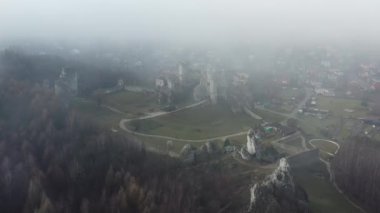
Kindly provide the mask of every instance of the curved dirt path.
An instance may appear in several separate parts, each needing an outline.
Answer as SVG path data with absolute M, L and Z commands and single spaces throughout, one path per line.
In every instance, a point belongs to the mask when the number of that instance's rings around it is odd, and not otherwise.
M 125 124 L 129 121 L 126 119 L 122 119 L 124 120 L 120 121 L 119 126 L 121 129 L 131 134 L 139 136 L 154 138 L 159 139 L 169 140 L 185 142 L 200 143 L 215 140 L 222 140 L 229 137 L 233 137 L 247 134 L 247 131 L 244 131 L 232 134 L 221 136 L 211 138 L 201 139 L 187 139 L 177 138 L 168 136 L 149 134 L 141 133 L 128 129 Z
M 163 112 L 165 111 L 151 113 L 147 115 L 140 117 L 132 119 L 122 119 L 119 123 L 119 128 L 129 133 L 134 135 L 153 138 L 160 139 L 178 141 L 184 142 L 201 143 L 214 140 L 224 140 L 225 138 L 239 136 L 244 135 L 248 132 L 247 131 L 243 131 L 226 135 L 209 138 L 201 139 L 185 139 L 167 136 L 161 135 L 149 134 L 137 132 L 127 128 L 127 123 L 136 120 L 141 120 L 153 118 L 177 112 L 195 107 L 203 104 L 207 102 L 206 100 L 200 102 L 186 106 L 176 110 L 168 112 Z
M 313 144 L 313 142 L 320 141 L 322 141 L 330 143 L 336 146 L 337 148 L 335 152 L 333 153 L 327 152 L 329 151 L 321 150 L 321 149 L 319 150 L 331 156 L 335 156 L 338 152 L 340 148 L 340 146 L 337 142 L 325 139 L 312 139 L 307 142 L 314 148 L 318 148 L 317 146 Z
M 200 102 L 186 106 L 176 110 L 168 112 L 155 112 L 141 117 L 130 119 L 121 119 L 119 123 L 119 128 L 133 135 L 137 135 L 140 136 L 153 138 L 160 139 L 177 141 L 195 143 L 201 143 L 214 140 L 222 140 L 226 138 L 238 136 L 247 134 L 247 131 L 242 131 L 237 133 L 209 138 L 199 139 L 186 139 L 173 137 L 162 135 L 147 134 L 134 131 L 128 128 L 126 124 L 129 122 L 136 120 L 141 120 L 153 118 L 177 112 L 195 107 L 203 104 L 207 102 L 206 100 Z

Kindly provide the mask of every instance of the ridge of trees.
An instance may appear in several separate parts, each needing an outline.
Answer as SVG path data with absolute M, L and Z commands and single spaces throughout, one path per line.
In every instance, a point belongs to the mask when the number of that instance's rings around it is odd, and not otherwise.
M 374 141 L 366 137 L 355 137 L 349 142 L 342 144 L 341 148 L 336 156 L 333 160 L 332 164 L 336 179 L 337 184 L 351 197 L 358 201 L 370 212 L 377 212 L 380 208 L 380 145 L 378 141 Z
M 228 199 L 229 187 L 221 187 L 228 181 L 223 175 L 216 173 L 203 173 L 190 169 L 184 169 L 182 164 L 178 161 L 169 157 L 147 152 L 142 144 L 122 135 L 115 135 L 110 132 L 104 132 L 84 120 L 74 111 L 67 110 L 61 106 L 60 101 L 52 92 L 40 86 L 29 83 L 12 80 L 8 80 L 0 83 L 0 209 L 4 212 L 42 213 L 53 212 L 71 212 L 90 213 L 105 212 L 216 212 Z

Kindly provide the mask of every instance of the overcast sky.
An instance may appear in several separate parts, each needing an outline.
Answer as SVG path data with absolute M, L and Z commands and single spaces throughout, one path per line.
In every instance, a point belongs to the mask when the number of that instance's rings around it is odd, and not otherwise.
M 115 39 L 133 39 L 137 38 L 198 41 L 227 40 L 272 40 L 327 39 L 380 39 L 380 1 L 359 0 L 241 0 L 0 0 L 0 36 L 7 37 L 59 38 L 86 39 L 96 38 Z

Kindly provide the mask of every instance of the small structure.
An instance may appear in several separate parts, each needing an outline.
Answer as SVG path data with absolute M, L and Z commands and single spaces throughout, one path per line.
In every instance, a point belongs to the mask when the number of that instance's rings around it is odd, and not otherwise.
M 317 88 L 313 91 L 318 95 L 320 95 L 329 97 L 333 97 L 335 96 L 335 92 L 331 90 L 323 88 Z

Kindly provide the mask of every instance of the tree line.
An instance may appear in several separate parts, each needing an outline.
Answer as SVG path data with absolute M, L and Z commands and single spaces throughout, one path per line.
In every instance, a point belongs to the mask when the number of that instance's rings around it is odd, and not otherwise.
M 369 212 L 377 212 L 380 208 L 380 143 L 366 137 L 354 137 L 351 142 L 344 143 L 336 156 L 333 160 L 332 165 L 334 171 L 337 184 L 351 197 L 355 200 L 359 201 Z
M 229 193 L 234 189 L 228 186 L 229 180 L 225 174 L 205 170 L 201 172 L 186 167 L 179 161 L 169 157 L 147 152 L 142 144 L 125 136 L 103 131 L 83 119 L 77 112 L 63 107 L 52 91 L 30 82 L 8 79 L 0 84 L 0 206 L 2 212 L 44 213 L 51 212 L 78 212 L 83 213 L 112 212 L 215 212 L 222 208 L 229 200 Z

